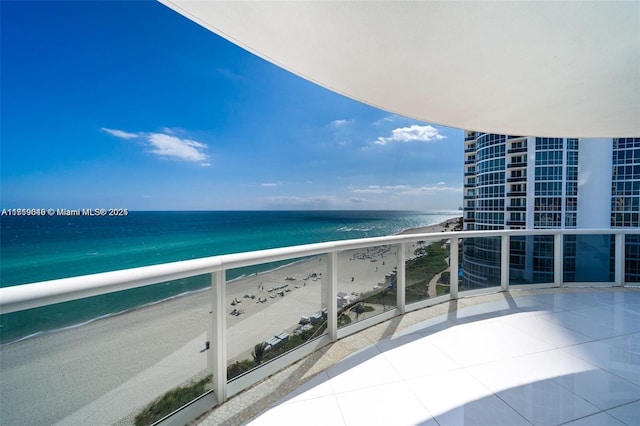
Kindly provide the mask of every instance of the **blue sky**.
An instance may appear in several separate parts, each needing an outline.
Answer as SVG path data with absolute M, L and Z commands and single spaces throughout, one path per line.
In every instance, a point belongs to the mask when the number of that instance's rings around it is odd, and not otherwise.
M 154 1 L 92 2 L 16 2 L 2 0 L 1 6 L 1 208 L 127 208 L 133 210 L 333 209 L 405 209 L 412 210 L 455 209 L 462 204 L 463 131 L 409 119 L 364 105 L 319 87 L 250 54 Z

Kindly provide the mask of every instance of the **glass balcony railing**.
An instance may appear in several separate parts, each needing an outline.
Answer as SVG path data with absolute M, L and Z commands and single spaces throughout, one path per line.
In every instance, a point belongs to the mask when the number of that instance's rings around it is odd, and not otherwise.
M 132 423 L 134 418 L 144 412 L 143 425 L 170 415 L 165 423 L 187 423 L 235 394 L 341 338 L 405 313 L 466 295 L 521 288 L 573 286 L 636 286 L 640 281 L 640 229 L 620 230 L 537 230 L 449 232 L 434 234 L 414 234 L 324 243 L 221 256 L 10 287 L 0 288 L 0 396 L 2 424 L 45 424 L 54 423 L 97 424 Z M 81 324 L 73 323 L 66 315 L 72 313 Z M 150 301 L 155 294 L 163 301 Z

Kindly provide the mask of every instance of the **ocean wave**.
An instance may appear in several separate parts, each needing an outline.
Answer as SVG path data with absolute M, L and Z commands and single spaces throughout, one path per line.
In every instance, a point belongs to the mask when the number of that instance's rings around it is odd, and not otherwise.
M 375 228 L 371 227 L 352 227 L 344 226 L 337 229 L 338 232 L 368 232 L 373 230 Z

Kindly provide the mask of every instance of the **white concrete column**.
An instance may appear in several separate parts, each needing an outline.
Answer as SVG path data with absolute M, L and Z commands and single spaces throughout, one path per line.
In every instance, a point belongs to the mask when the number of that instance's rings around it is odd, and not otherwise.
M 579 140 L 578 166 L 577 223 L 577 229 L 611 229 L 611 199 L 613 143 L 613 139 L 592 139 L 587 138 Z M 576 281 L 600 281 L 605 282 L 609 280 L 610 240 L 610 235 L 579 235 L 576 240 Z
M 581 138 L 579 142 L 578 165 L 577 223 L 577 229 L 591 228 L 596 229 L 610 229 L 611 213 L 612 158 L 613 152 L 613 139 L 599 139 Z

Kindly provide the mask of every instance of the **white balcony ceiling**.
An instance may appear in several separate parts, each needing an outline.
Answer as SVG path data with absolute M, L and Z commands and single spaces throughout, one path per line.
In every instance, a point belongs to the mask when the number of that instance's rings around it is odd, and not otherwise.
M 428 122 L 465 129 L 520 135 L 594 137 L 640 136 L 640 1 L 474 2 L 426 1 L 336 2 L 159 0 L 172 9 L 247 50 L 297 75 L 340 94 L 387 111 Z

